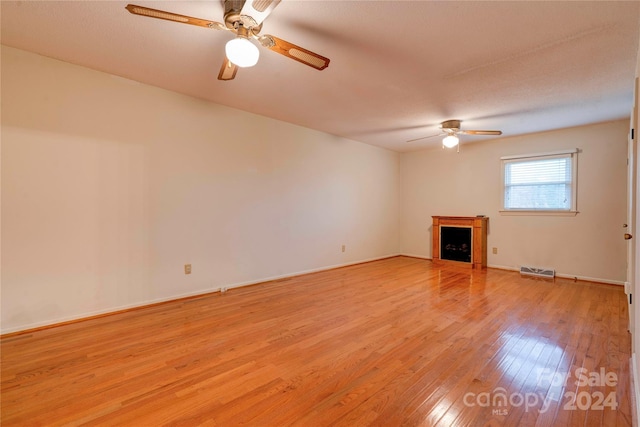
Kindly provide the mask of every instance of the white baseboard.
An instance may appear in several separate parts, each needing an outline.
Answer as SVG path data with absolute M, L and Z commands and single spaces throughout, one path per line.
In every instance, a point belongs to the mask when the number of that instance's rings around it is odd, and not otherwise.
M 620 281 L 612 280 L 608 279 L 596 278 L 585 276 L 561 274 L 556 273 L 556 277 L 571 279 L 575 279 L 585 281 L 594 282 L 613 285 L 624 286 L 624 281 Z
M 173 295 L 169 297 L 153 299 L 131 304 L 122 305 L 102 310 L 87 312 L 72 316 L 57 318 L 41 322 L 36 322 L 11 328 L 4 329 L 0 329 L 0 334 L 5 334 L 40 328 L 54 325 L 117 312 L 175 300 L 217 292 L 223 287 L 229 289 L 259 284 L 265 282 L 344 267 L 388 258 L 398 256 L 404 256 L 428 260 L 433 258 L 422 255 L 407 253 L 394 253 L 386 255 L 372 258 L 305 270 L 243 282 L 229 284 L 214 288 L 204 289 L 188 293 Z M 571 275 L 559 274 L 555 276 L 565 278 L 582 280 L 601 283 L 620 285 L 624 286 L 625 282 Z M 494 268 L 515 271 L 519 271 L 519 269 L 514 267 L 495 265 L 488 265 L 489 268 Z
M 262 279 L 232 284 L 225 286 L 229 289 L 258 284 L 261 283 L 276 280 L 292 277 L 323 271 L 365 263 L 398 256 L 401 254 L 396 253 L 383 256 L 377 257 L 356 261 L 338 264 L 336 264 L 329 266 L 306 270 L 286 274 L 277 276 L 273 276 Z
M 508 266 L 496 265 L 490 264 L 486 267 L 492 268 L 504 270 L 513 271 L 519 271 L 519 268 Z
M 398 255 L 403 256 L 409 257 L 423 259 L 428 260 L 432 260 L 432 258 L 427 256 L 414 254 L 407 253 L 403 253 Z
M 36 322 L 16 327 L 3 329 L 0 331 L 1 335 L 34 329 L 52 326 L 69 322 L 77 321 L 103 315 L 113 314 L 122 311 L 170 301 L 215 292 L 216 290 L 207 289 L 209 290 L 201 290 L 183 294 L 179 294 L 164 298 L 151 299 L 136 303 L 117 306 L 102 310 L 98 310 L 82 313 L 78 315 L 60 317 L 40 322 Z
M 1 335 L 45 327 L 53 326 L 64 323 L 81 320 L 94 317 L 142 307 L 174 300 L 218 292 L 222 288 L 232 289 L 281 279 L 353 265 L 399 256 L 400 254 L 396 253 L 378 257 L 338 264 L 280 275 L 274 276 L 243 282 L 234 283 L 220 286 L 215 288 L 204 289 L 193 292 L 173 295 L 169 297 L 147 300 L 135 303 L 112 307 L 107 309 L 81 313 L 77 315 L 61 317 L 41 322 L 36 322 L 11 328 L 0 329 Z
M 585 281 L 623 286 L 626 285 L 624 281 L 611 280 L 609 279 L 596 278 L 585 276 L 569 274 L 560 273 L 556 273 L 555 277 L 570 279 Z M 515 271 L 519 271 L 518 267 L 507 266 L 495 265 L 488 265 L 489 268 L 493 268 L 505 270 Z

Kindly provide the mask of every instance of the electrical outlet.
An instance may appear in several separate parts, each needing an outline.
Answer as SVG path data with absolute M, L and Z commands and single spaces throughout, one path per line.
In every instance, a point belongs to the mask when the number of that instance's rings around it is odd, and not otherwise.
M 498 248 L 497 247 L 493 247 L 492 249 L 492 253 L 495 254 L 499 253 L 498 252 Z
M 184 274 L 189 275 L 187 274 L 191 274 L 192 270 L 192 268 L 191 264 L 185 264 L 184 267 Z
M 341 250 L 343 252 L 345 252 L 346 248 L 346 246 L 344 245 L 342 245 Z

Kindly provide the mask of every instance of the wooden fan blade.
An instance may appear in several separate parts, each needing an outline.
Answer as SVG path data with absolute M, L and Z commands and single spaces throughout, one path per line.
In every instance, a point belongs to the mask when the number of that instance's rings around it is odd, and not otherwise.
M 478 135 L 501 135 L 502 133 L 501 131 L 491 130 L 465 130 L 463 131 L 462 131 L 457 132 L 461 134 Z
M 237 72 L 238 67 L 234 64 L 229 61 L 225 56 L 223 63 L 218 76 L 218 80 L 223 80 L 225 81 L 234 79 Z
M 438 134 L 422 137 L 406 141 L 408 143 L 409 143 L 421 140 L 435 137 L 445 135 L 445 133 L 438 133 Z
M 227 27 L 223 24 L 218 22 L 206 20 L 164 11 L 145 7 L 131 4 L 127 4 L 126 9 L 132 14 L 182 23 L 208 28 L 212 29 L 227 30 Z
M 260 25 L 269 15 L 273 10 L 280 2 L 282 0 L 246 0 L 241 10 L 240 15 L 246 16 L 250 16 L 256 23 L 256 25 Z
M 322 70 L 328 67 L 330 60 L 325 57 L 271 35 L 264 35 L 257 38 L 261 44 L 271 50 L 314 68 L 318 70 Z

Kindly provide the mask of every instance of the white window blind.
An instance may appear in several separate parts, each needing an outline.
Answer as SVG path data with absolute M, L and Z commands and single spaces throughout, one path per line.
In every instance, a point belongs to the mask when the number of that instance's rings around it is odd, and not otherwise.
M 575 210 L 575 168 L 574 159 L 575 153 L 569 153 L 558 155 L 545 155 L 503 159 L 504 192 L 503 196 L 504 210 L 560 211 L 570 211 Z

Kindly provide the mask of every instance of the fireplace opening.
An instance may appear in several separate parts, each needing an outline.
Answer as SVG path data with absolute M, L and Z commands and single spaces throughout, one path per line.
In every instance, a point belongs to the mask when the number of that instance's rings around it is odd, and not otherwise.
M 450 260 L 471 263 L 472 259 L 472 227 L 446 226 L 440 226 L 440 258 L 444 260 Z

